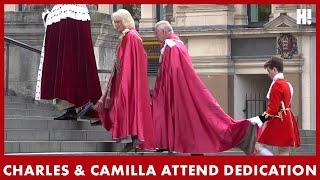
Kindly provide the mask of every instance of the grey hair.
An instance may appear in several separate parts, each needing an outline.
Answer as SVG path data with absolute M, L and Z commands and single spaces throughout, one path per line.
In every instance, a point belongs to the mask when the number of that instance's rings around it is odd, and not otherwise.
M 123 25 L 124 25 L 125 28 L 135 28 L 135 24 L 134 20 L 131 15 L 130 12 L 125 9 L 119 9 L 119 10 L 113 13 L 111 18 L 112 20 L 113 26 L 115 27 L 114 21 L 119 20 L 121 20 Z
M 164 20 L 160 21 L 155 24 L 155 30 L 160 29 L 167 31 L 165 32 L 170 32 L 174 33 L 173 30 L 173 29 L 169 22 Z

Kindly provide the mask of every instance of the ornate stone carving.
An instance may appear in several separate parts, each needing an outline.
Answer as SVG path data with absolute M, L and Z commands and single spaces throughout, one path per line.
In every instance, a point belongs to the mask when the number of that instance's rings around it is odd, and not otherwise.
M 287 59 L 292 59 L 292 57 L 293 55 L 298 53 L 297 43 L 297 39 L 295 37 L 288 33 L 284 33 L 279 35 L 281 36 L 278 38 L 277 45 L 277 54 L 280 54 L 282 58 Z

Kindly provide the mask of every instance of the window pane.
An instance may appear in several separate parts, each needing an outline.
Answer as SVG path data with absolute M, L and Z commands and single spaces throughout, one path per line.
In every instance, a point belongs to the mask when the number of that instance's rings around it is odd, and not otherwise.
M 259 4 L 258 9 L 259 22 L 268 22 L 269 20 L 269 16 L 271 12 L 271 5 L 260 5 Z
M 161 20 L 163 20 L 163 5 L 161 4 L 157 4 L 156 7 L 156 16 L 157 22 Z
M 250 19 L 251 21 L 249 22 L 258 22 L 258 5 L 256 4 L 252 4 L 254 5 L 250 5 Z

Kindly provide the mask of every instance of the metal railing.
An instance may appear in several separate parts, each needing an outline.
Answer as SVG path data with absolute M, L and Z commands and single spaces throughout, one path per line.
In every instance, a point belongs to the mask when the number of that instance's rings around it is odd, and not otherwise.
M 41 50 L 39 50 L 28 45 L 24 43 L 13 39 L 5 36 L 4 38 L 6 49 L 6 68 L 5 74 L 6 78 L 5 83 L 5 94 L 8 95 L 9 89 L 9 79 L 10 59 L 10 44 L 12 44 L 23 48 L 29 50 L 38 54 L 41 54 Z
M 264 93 L 260 94 L 261 93 L 255 93 L 254 95 L 250 94 L 249 98 L 247 93 L 246 95 L 245 104 L 245 108 L 243 111 L 245 114 L 247 119 L 248 118 L 253 117 L 259 115 L 265 111 L 266 109 L 267 101 L 264 96 Z
M 30 45 L 24 43 L 8 37 L 6 36 L 4 36 L 4 38 L 6 49 L 5 47 L 6 55 L 6 64 L 5 77 L 6 75 L 5 84 L 5 94 L 8 95 L 9 91 L 9 74 L 10 64 L 9 66 L 10 58 L 9 60 L 10 54 L 10 48 L 9 50 L 10 44 L 12 44 L 18 46 L 36 53 L 39 54 L 41 54 L 41 50 L 39 50 L 30 46 Z M 111 73 L 111 70 L 103 69 L 98 69 L 98 73 Z

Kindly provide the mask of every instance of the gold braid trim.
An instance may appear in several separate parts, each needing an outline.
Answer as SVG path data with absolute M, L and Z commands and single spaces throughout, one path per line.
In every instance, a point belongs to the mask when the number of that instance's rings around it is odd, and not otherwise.
M 266 111 L 261 115 L 264 116 L 267 118 L 270 117 L 275 118 L 279 118 L 283 123 L 283 117 L 282 113 L 285 113 L 286 115 L 286 111 L 290 110 L 290 108 L 284 108 L 286 109 L 282 109 L 276 114 L 278 115 L 272 115 L 266 112 Z

